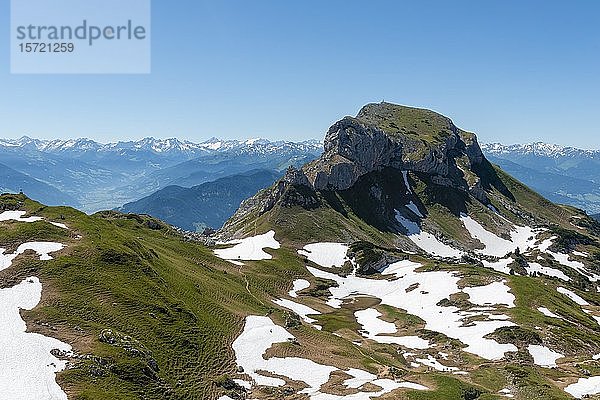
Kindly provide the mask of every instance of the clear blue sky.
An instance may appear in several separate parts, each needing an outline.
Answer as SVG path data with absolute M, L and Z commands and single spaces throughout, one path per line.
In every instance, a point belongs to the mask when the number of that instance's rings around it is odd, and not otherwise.
M 433 109 L 451 117 L 461 128 L 476 131 L 481 141 L 512 143 L 539 140 L 588 148 L 600 148 L 600 23 L 600 1 L 454 1 L 312 0 L 294 1 L 238 0 L 153 0 L 151 75 L 9 75 L 9 0 L 0 0 L 0 136 L 17 137 L 25 134 L 42 138 L 86 136 L 103 141 L 151 136 L 200 140 L 215 136 L 227 138 L 259 136 L 274 139 L 297 140 L 322 137 L 331 123 L 345 115 L 354 115 L 364 103 L 383 100 Z

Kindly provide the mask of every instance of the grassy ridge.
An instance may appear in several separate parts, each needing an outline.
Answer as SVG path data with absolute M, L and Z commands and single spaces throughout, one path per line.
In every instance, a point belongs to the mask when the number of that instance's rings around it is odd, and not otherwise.
M 219 389 L 212 383 L 222 374 L 236 370 L 229 344 L 240 332 L 243 317 L 248 313 L 264 314 L 268 309 L 247 292 L 243 278 L 230 264 L 215 259 L 210 250 L 196 244 L 186 243 L 170 233 L 168 228 L 150 229 L 149 219 L 141 218 L 129 219 L 117 214 L 87 216 L 69 208 L 47 208 L 26 199 L 21 208 L 52 220 L 62 215 L 71 232 L 52 228 L 46 223 L 9 223 L 10 228 L 0 231 L 0 243 L 31 239 L 56 240 L 68 245 L 61 256 L 49 262 L 34 261 L 27 257 L 18 259 L 12 267 L 0 273 L 1 285 L 6 286 L 30 275 L 39 276 L 44 286 L 42 303 L 31 312 L 25 313 L 27 321 L 45 321 L 49 327 L 29 322 L 30 329 L 67 341 L 81 354 L 94 354 L 91 358 L 77 361 L 75 368 L 62 372 L 59 380 L 75 399 L 186 398 L 213 398 Z M 116 340 L 116 344 L 103 343 L 99 338 L 106 329 L 113 331 L 108 341 Z M 82 236 L 77 240 L 73 234 Z

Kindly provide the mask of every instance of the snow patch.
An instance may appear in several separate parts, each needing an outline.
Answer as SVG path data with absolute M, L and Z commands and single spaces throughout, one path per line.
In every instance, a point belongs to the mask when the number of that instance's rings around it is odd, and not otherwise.
M 293 311 L 301 317 L 303 321 L 309 324 L 313 324 L 318 321 L 309 317 L 306 315 L 313 314 L 321 314 L 320 312 L 302 304 L 286 299 L 279 299 L 272 301 L 276 304 Z M 316 327 L 319 329 L 321 327 Z
M 50 253 L 58 251 L 64 248 L 64 245 L 54 242 L 26 242 L 28 243 L 21 244 L 14 253 L 8 254 L 3 253 L 7 250 L 0 247 L 0 271 L 1 271 L 11 266 L 15 258 L 19 255 L 24 253 L 29 250 L 35 251 L 38 255 L 40 260 L 50 260 L 53 258 L 48 254 Z
M 498 393 L 505 397 L 511 398 L 515 397 L 513 396 L 515 395 L 511 394 L 511 390 L 507 388 L 503 388 L 505 389 L 501 389 Z
M 250 237 L 243 239 L 230 241 L 222 244 L 233 245 L 235 246 L 228 248 L 214 250 L 215 255 L 223 259 L 231 261 L 254 261 L 272 259 L 272 256 L 264 251 L 264 248 L 279 249 L 281 244 L 274 238 L 275 232 L 272 230 L 264 234 Z
M 543 307 L 539 307 L 536 309 L 544 315 L 548 317 L 560 319 L 564 319 L 563 318 L 556 314 L 552 312 L 547 308 Z
M 250 390 L 252 386 L 253 385 L 249 382 L 241 379 L 233 379 L 234 382 L 239 385 L 248 390 Z
M 483 265 L 485 268 L 489 268 L 502 273 L 509 274 L 510 274 L 510 270 L 509 265 L 514 262 L 514 258 L 508 257 L 510 258 L 502 259 L 498 260 L 494 262 L 490 262 L 486 260 L 482 260 Z
M 382 314 L 374 308 L 370 308 L 354 312 L 357 322 L 364 328 L 363 336 L 380 343 L 389 344 L 398 344 L 411 349 L 425 349 L 430 347 L 429 341 L 423 339 L 416 336 L 388 336 L 382 334 L 395 334 L 397 331 L 396 325 L 390 322 L 385 321 L 379 318 Z
M 553 243 L 557 236 L 552 236 L 544 240 L 537 246 L 540 252 L 545 253 L 549 255 L 556 261 L 562 265 L 571 268 L 575 270 L 579 273 L 587 277 L 592 282 L 600 281 L 600 275 L 595 274 L 588 271 L 583 263 L 575 260 L 570 260 L 568 254 L 562 253 L 556 253 L 548 250 Z M 573 252 L 573 254 L 581 256 L 586 254 L 585 253 Z
M 349 260 L 346 255 L 349 248 L 347 245 L 340 243 L 314 243 L 304 246 L 302 250 L 298 250 L 298 254 L 302 255 L 308 258 L 308 260 L 317 264 L 325 268 L 329 268 L 336 267 L 340 268 Z
M 442 242 L 433 235 L 427 232 L 421 230 L 418 224 L 406 218 L 397 210 L 395 210 L 395 218 L 407 231 L 408 238 L 420 248 L 431 255 L 440 257 L 459 258 L 463 255 L 463 252 L 452 247 Z
M 474 304 L 484 306 L 494 305 L 498 304 L 505 305 L 509 307 L 514 307 L 515 296 L 510 291 L 510 287 L 506 285 L 506 281 L 504 280 L 500 282 L 494 282 L 484 286 L 472 287 L 464 288 L 463 291 L 469 295 L 469 301 Z
M 21 318 L 20 309 L 31 310 L 38 304 L 41 298 L 42 286 L 38 278 L 31 277 L 24 280 L 19 284 L 10 288 L 0 289 L 0 339 L 0 357 L 2 364 L 0 371 L 0 392 L 3 398 L 14 400 L 45 399 L 52 400 L 67 400 L 67 396 L 56 382 L 55 374 L 66 367 L 66 361 L 60 360 L 51 354 L 51 350 L 57 349 L 64 352 L 71 352 L 71 346 L 58 340 L 35 333 L 26 333 L 26 323 Z
M 419 217 L 424 218 L 424 217 L 415 204 L 411 201 L 406 205 L 406 207 Z
M 587 378 L 579 378 L 577 383 L 572 384 L 567 386 L 564 390 L 571 395 L 576 398 L 580 399 L 587 395 L 591 395 L 595 394 L 600 393 L 600 376 L 595 376 Z
M 536 233 L 533 228 L 513 225 L 513 229 L 510 233 L 511 240 L 504 239 L 487 230 L 480 224 L 469 216 L 465 214 L 461 214 L 460 219 L 465 227 L 473 238 L 476 239 L 484 245 L 484 249 L 479 249 L 475 250 L 476 253 L 496 257 L 504 257 L 505 255 L 514 251 L 518 248 L 523 252 L 534 246 Z
M 537 247 L 538 248 L 540 252 L 544 253 L 547 252 L 548 248 L 553 244 L 553 241 L 558 237 L 556 236 L 550 236 L 552 237 L 543 240 Z
M 410 261 L 411 260 L 402 260 L 391 264 L 381 270 L 380 273 L 383 275 L 394 275 L 400 279 L 408 273 L 414 272 L 414 270 L 422 266 L 422 264 Z
M 293 298 L 297 298 L 298 297 L 297 292 L 306 289 L 310 286 L 310 282 L 304 279 L 295 279 L 293 283 L 293 288 L 288 293 L 289 296 Z
M 416 358 L 415 361 L 423 365 L 433 368 L 438 371 L 449 372 L 456 371 L 460 370 L 456 367 L 449 367 L 442 364 L 432 356 L 428 354 L 426 359 L 418 358 Z
M 30 223 L 40 221 L 44 219 L 44 218 L 37 216 L 32 216 L 24 218 L 23 217 L 26 213 L 26 211 L 5 211 L 0 214 L 0 222 L 5 221 L 13 220 L 19 222 L 23 222 Z M 58 227 L 65 229 L 69 229 L 65 224 L 61 223 L 53 222 L 48 222 L 51 224 Z
M 528 347 L 528 351 L 532 356 L 534 360 L 534 364 L 539 366 L 551 368 L 552 367 L 556 367 L 556 360 L 563 357 L 565 355 L 555 352 L 544 346 L 538 345 L 534 345 L 530 344 Z
M 500 215 L 500 213 L 497 208 L 493 205 L 492 204 L 488 204 L 487 207 L 488 209 L 497 214 Z
M 585 265 L 581 262 L 574 260 L 570 260 L 568 254 L 562 253 L 556 253 L 549 251 L 545 252 L 550 255 L 558 262 L 563 265 L 571 268 L 575 270 L 581 274 L 587 277 L 590 281 L 595 282 L 600 280 L 600 276 L 587 271 Z
M 532 262 L 527 264 L 529 266 L 525 268 L 528 274 L 537 273 L 548 276 L 552 277 L 556 277 L 565 281 L 570 281 L 571 279 L 561 271 L 557 269 L 549 267 L 544 267 L 538 263 Z
M 26 214 L 26 211 L 5 211 L 0 214 L 0 221 L 7 221 L 12 220 L 20 222 L 26 222 L 28 223 L 40 221 L 44 218 L 41 217 L 33 216 L 25 218 L 22 216 Z
M 559 293 L 563 294 L 579 305 L 586 306 L 590 304 L 585 300 L 570 290 L 563 287 L 558 287 L 557 290 Z
M 406 189 L 406 194 L 412 194 L 411 186 L 410 185 L 408 179 L 408 171 L 402 171 L 403 178 Z

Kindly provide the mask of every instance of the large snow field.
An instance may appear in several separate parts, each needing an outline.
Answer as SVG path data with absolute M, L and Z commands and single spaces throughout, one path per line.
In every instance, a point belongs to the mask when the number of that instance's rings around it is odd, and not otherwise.
M 276 343 L 283 343 L 295 338 L 283 328 L 273 323 L 270 318 L 259 316 L 247 316 L 243 331 L 232 345 L 236 358 L 236 363 L 243 368 L 245 373 L 251 377 L 256 385 L 277 387 L 285 385 L 285 380 L 277 377 L 264 376 L 260 371 L 264 371 L 275 375 L 306 383 L 307 387 L 299 392 L 307 395 L 312 400 L 367 400 L 385 394 L 402 387 L 425 390 L 426 387 L 408 382 L 398 382 L 387 379 L 379 379 L 374 375 L 362 370 L 352 369 L 343 371 L 351 377 L 343 382 L 347 387 L 357 389 L 368 383 L 378 386 L 380 390 L 373 392 L 358 391 L 354 394 L 341 396 L 321 392 L 321 387 L 329 381 L 331 373 L 335 371 L 341 371 L 337 367 L 319 364 L 311 360 L 295 357 L 272 357 L 266 360 L 263 354 Z
M 363 331 L 363 336 L 380 343 L 389 344 L 398 344 L 408 348 L 417 349 L 426 349 L 430 347 L 429 341 L 428 341 L 417 336 L 390 336 L 384 334 L 394 334 L 398 332 L 395 324 L 390 322 L 385 321 L 379 318 L 382 314 L 374 308 L 369 308 L 364 310 L 360 310 L 355 312 L 356 321 L 362 326 Z
M 574 397 L 580 399 L 587 395 L 591 395 L 595 394 L 600 393 L 600 376 L 593 376 L 588 378 L 579 378 L 577 382 L 567 386 L 564 390 L 568 393 Z
M 42 286 L 37 277 L 30 277 L 13 287 L 0 290 L 0 356 L 0 397 L 4 399 L 17 400 L 28 400 L 32 399 L 49 400 L 66 400 L 67 397 L 55 380 L 55 373 L 65 368 L 66 362 L 59 359 L 51 354 L 51 350 L 56 349 L 66 352 L 71 350 L 70 346 L 58 340 L 35 333 L 26 333 L 26 324 L 20 317 L 19 309 L 31 310 L 38 304 L 41 298 Z
M 438 271 L 418 272 L 414 271 L 419 264 L 411 266 L 403 262 L 402 267 L 391 264 L 393 272 L 398 278 L 394 280 L 384 280 L 372 279 L 351 275 L 344 277 L 307 266 L 310 273 L 317 277 L 335 281 L 339 286 L 329 288 L 331 294 L 328 304 L 333 307 L 341 308 L 342 300 L 351 296 L 364 295 L 379 298 L 382 304 L 389 305 L 417 316 L 425 321 L 425 329 L 442 333 L 451 338 L 460 340 L 467 345 L 466 351 L 490 360 L 502 359 L 505 352 L 518 350 L 513 344 L 502 344 L 484 337 L 501 327 L 515 325 L 509 321 L 490 318 L 491 312 L 471 310 L 463 311 L 454 306 L 442 306 L 437 304 L 442 300 L 447 299 L 453 294 L 461 292 L 458 286 L 460 277 L 450 271 Z M 503 301 L 509 299 L 504 284 L 488 287 L 488 295 L 492 298 L 498 298 Z M 467 317 L 485 316 L 486 320 L 474 321 L 466 326 L 464 323 Z M 383 324 L 378 324 L 378 329 L 382 328 Z
M 35 251 L 38 255 L 40 260 L 51 260 L 52 258 L 49 254 L 60 250 L 64 248 L 64 245 L 56 242 L 28 242 L 20 245 L 14 253 L 8 254 L 3 253 L 7 250 L 0 247 L 0 271 L 10 267 L 17 256 L 24 253 L 29 250 Z
M 465 253 L 448 245 L 442 242 L 432 234 L 421 230 L 420 226 L 416 223 L 406 218 L 396 209 L 395 218 L 407 231 L 407 237 L 420 248 L 431 255 L 439 257 L 459 258 Z
M 272 259 L 272 256 L 264 251 L 265 248 L 278 249 L 280 248 L 280 243 L 274 238 L 275 232 L 272 230 L 264 234 L 227 242 L 219 244 L 233 245 L 231 248 L 219 249 L 214 250 L 215 255 L 226 260 L 239 262 L 240 261 L 254 261 Z
M 337 267 L 340 268 L 349 260 L 346 255 L 349 248 L 346 244 L 340 243 L 320 242 L 322 243 L 316 243 L 305 245 L 302 250 L 298 250 L 298 254 L 305 256 L 309 261 L 313 262 L 322 267 L 327 268 Z

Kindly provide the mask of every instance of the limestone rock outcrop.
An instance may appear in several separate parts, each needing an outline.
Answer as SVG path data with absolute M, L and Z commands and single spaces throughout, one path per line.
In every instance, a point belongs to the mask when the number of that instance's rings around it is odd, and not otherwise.
M 450 119 L 431 111 L 385 103 L 365 105 L 356 117 L 345 117 L 331 126 L 326 134 L 324 144 L 324 152 L 320 158 L 304 166 L 301 170 L 289 170 L 284 181 L 298 185 L 306 185 L 317 191 L 328 190 L 336 191 L 350 189 L 362 175 L 389 167 L 402 170 L 418 172 L 430 175 L 436 184 L 459 188 L 469 192 L 483 203 L 487 201 L 480 179 L 475 172 L 476 167 L 484 161 L 484 157 L 474 134 L 466 132 L 456 127 Z

